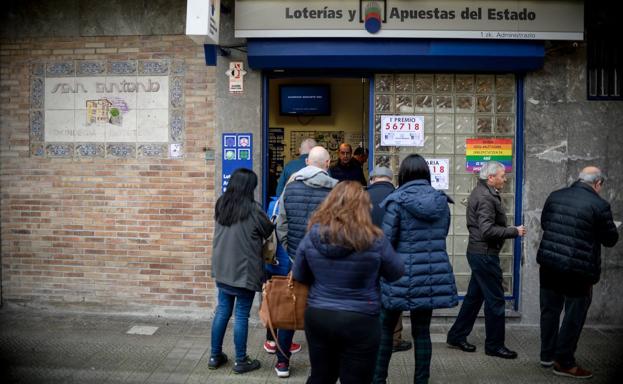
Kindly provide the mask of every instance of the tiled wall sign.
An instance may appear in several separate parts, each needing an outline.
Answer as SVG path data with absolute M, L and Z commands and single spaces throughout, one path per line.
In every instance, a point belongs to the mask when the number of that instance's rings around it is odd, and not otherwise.
M 161 60 L 94 61 L 74 61 L 34 64 L 31 73 L 31 105 L 30 122 L 31 156 L 72 157 L 113 157 L 117 158 L 148 157 L 181 157 L 184 124 L 183 101 L 183 62 Z M 167 147 L 177 149 L 170 152 Z M 40 151 L 41 144 L 46 148 Z

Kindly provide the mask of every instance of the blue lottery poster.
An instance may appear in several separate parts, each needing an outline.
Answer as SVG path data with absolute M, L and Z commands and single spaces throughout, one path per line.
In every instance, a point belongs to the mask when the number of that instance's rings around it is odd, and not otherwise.
M 253 169 L 252 154 L 252 146 L 253 144 L 252 133 L 224 133 L 222 139 L 222 192 L 225 192 L 231 175 L 236 169 L 241 168 Z

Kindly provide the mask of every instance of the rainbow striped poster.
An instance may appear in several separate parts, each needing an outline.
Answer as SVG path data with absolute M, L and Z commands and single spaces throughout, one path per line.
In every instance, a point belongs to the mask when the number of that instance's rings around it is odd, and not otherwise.
M 466 170 L 471 173 L 481 170 L 480 169 L 485 162 L 492 160 L 498 161 L 504 165 L 507 173 L 512 171 L 512 157 L 513 143 L 511 138 L 497 138 L 493 139 L 477 138 L 468 138 L 466 141 Z

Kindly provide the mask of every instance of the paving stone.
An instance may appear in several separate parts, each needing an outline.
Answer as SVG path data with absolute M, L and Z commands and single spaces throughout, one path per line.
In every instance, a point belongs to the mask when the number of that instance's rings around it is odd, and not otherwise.
M 256 323 L 250 325 L 247 351 L 250 357 L 258 359 L 262 365 L 261 369 L 242 375 L 233 374 L 233 361 L 235 355 L 231 325 L 227 332 L 223 348 L 230 358 L 229 362 L 217 370 L 208 370 L 210 347 L 210 321 L 170 319 L 151 316 L 140 317 L 68 313 L 27 308 L 5 308 L 0 311 L 0 382 L 16 383 L 178 383 L 193 384 L 232 383 L 236 384 L 263 383 L 303 384 L 310 372 L 307 346 L 303 332 L 296 332 L 294 340 L 303 345 L 303 350 L 292 357 L 290 379 L 278 379 L 273 369 L 277 358 L 262 349 L 266 330 Z M 447 384 L 519 384 L 527 383 L 568 384 L 572 380 L 553 375 L 550 369 L 541 368 L 538 361 L 540 344 L 538 327 L 507 324 L 506 340 L 508 347 L 518 351 L 519 359 L 509 361 L 484 355 L 484 327 L 478 323 L 468 340 L 479 348 L 476 353 L 465 353 L 459 350 L 446 348 L 445 337 L 449 324 L 432 324 L 433 347 L 430 384 Z M 621 373 L 623 350 L 623 328 L 587 328 L 583 332 L 576 355 L 579 362 L 595 374 L 590 384 L 619 382 L 617 373 Z M 393 354 L 390 366 L 388 384 L 412 383 L 415 368 L 413 350 Z M 125 334 L 133 326 L 157 327 L 158 331 L 151 336 Z M 408 339 L 410 328 L 406 320 L 403 337 Z

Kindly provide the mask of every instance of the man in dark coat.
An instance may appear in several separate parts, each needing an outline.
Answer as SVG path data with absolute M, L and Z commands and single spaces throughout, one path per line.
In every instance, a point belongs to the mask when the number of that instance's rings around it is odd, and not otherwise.
M 393 176 L 392 170 L 383 166 L 376 166 L 370 174 L 370 184 L 367 188 L 367 192 L 369 193 L 372 206 L 371 214 L 373 223 L 382 229 L 383 219 L 385 212 L 385 208 L 380 206 L 380 203 L 384 201 L 386 197 L 392 193 L 395 189 L 394 185 L 392 184 Z M 402 339 L 402 335 L 403 325 L 401 316 L 398 321 L 394 331 L 393 344 L 393 352 L 406 351 L 412 348 L 412 342 Z
M 544 232 L 537 255 L 537 261 L 540 265 L 541 349 L 540 357 L 541 363 L 545 368 L 554 365 L 553 372 L 558 375 L 579 378 L 588 378 L 592 376 L 591 372 L 582 368 L 576 363 L 574 355 L 591 301 L 593 285 L 599 281 L 601 269 L 601 246 L 612 247 L 618 242 L 618 233 L 614 223 L 609 203 L 599 196 L 605 180 L 598 168 L 591 166 L 583 169 L 579 175 L 579 179 L 569 187 L 552 192 L 546 201 L 541 218 L 541 226 Z M 562 324 L 559 328 L 560 316 L 564 305 L 565 312 Z
M 343 143 L 339 145 L 338 154 L 338 162 L 329 169 L 329 173 L 331 177 L 339 181 L 350 180 L 359 181 L 364 187 L 367 183 L 363 172 L 362 165 L 352 157 L 353 154 L 351 144 Z
M 478 183 L 470 195 L 467 208 L 467 224 L 469 235 L 467 251 L 467 259 L 472 272 L 468 288 L 460 311 L 454 324 L 448 333 L 447 342 L 450 347 L 458 348 L 466 352 L 474 352 L 477 348 L 466 340 L 471 331 L 484 300 L 485 328 L 486 335 L 485 344 L 485 351 L 487 355 L 509 359 L 517 358 L 517 353 L 505 347 L 505 307 L 504 290 L 502 284 L 503 276 L 500 264 L 499 254 L 506 239 L 510 239 L 525 235 L 526 231 L 523 225 L 517 226 L 508 226 L 504 207 L 499 193 L 506 181 L 504 165 L 496 161 L 489 161 L 481 167 Z

